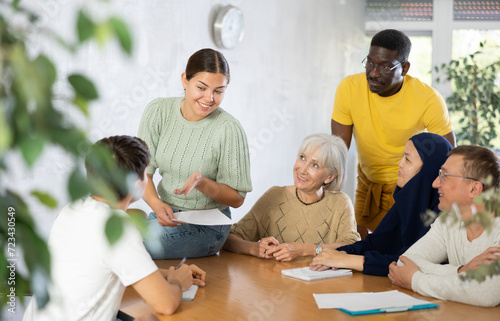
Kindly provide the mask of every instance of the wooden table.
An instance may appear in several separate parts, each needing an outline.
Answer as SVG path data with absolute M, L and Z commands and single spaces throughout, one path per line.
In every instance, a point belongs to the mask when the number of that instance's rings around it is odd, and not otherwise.
M 444 320 L 467 320 L 471 321 L 500 320 L 500 306 L 493 308 L 482 308 L 453 302 L 443 301 L 421 296 L 415 293 L 392 285 L 387 277 L 368 276 L 356 271 L 352 276 L 312 281 L 302 281 L 280 275 L 282 269 L 306 266 L 310 263 L 310 259 L 303 259 L 292 262 L 277 262 L 273 260 L 265 260 L 250 256 L 221 251 L 218 255 L 199 259 L 188 259 L 187 264 L 196 264 L 207 272 L 206 286 L 199 289 L 194 300 L 189 302 L 183 302 L 173 316 L 151 315 L 142 319 L 147 320 L 228 320 L 243 321 L 272 320 L 276 321 L 287 320 L 353 320 L 413 320 L 417 321 Z M 353 317 L 336 309 L 318 309 L 312 293 L 378 292 L 396 289 L 412 296 L 439 304 L 439 308 L 404 312 L 359 316 Z M 131 287 L 127 287 L 123 297 L 121 310 L 137 318 L 148 315 L 152 311 Z M 177 265 L 180 260 L 156 260 L 158 267 L 166 268 Z

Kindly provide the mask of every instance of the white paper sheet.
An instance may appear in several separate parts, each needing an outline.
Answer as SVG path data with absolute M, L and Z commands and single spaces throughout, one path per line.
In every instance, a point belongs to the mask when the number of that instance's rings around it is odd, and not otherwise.
M 342 308 L 351 311 L 359 311 L 394 308 L 411 307 L 416 305 L 429 304 L 430 302 L 414 298 L 396 290 L 391 291 L 379 292 L 372 293 L 370 292 L 354 293 L 339 293 L 317 294 L 313 294 L 319 309 Z
M 198 288 L 198 286 L 194 284 L 190 287 L 190 288 L 183 292 L 182 296 L 182 300 L 185 301 L 189 301 L 193 300 L 197 292 Z
M 211 209 L 209 210 L 184 211 L 174 213 L 176 218 L 173 221 L 197 225 L 229 225 L 233 224 L 232 220 L 225 215 L 218 209 Z
M 352 275 L 352 270 L 348 269 L 342 269 L 334 270 L 330 269 L 323 271 L 313 271 L 308 267 L 304 267 L 302 268 L 284 269 L 280 272 L 284 275 L 308 281 L 313 280 L 317 280 L 322 279 L 339 277 Z

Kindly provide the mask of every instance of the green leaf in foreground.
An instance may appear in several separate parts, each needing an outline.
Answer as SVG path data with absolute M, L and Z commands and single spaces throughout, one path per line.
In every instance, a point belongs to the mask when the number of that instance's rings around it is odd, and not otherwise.
M 56 208 L 58 203 L 57 202 L 50 194 L 40 191 L 36 190 L 31 192 L 31 195 L 35 196 L 39 201 L 50 208 Z
M 68 190 L 71 200 L 73 201 L 88 195 L 89 191 L 89 189 L 88 184 L 86 179 L 78 168 L 75 168 L 70 177 L 68 181 Z
M 88 100 L 93 100 L 98 98 L 98 93 L 93 83 L 89 79 L 82 75 L 78 74 L 73 74 L 68 77 L 68 80 L 74 89 L 77 94 L 84 98 Z
M 131 55 L 132 51 L 132 40 L 131 35 L 126 24 L 120 19 L 115 17 L 111 17 L 109 21 L 116 35 L 123 50 L 129 55 Z
M 24 159 L 29 166 L 32 166 L 38 158 L 42 153 L 44 146 L 46 142 L 44 138 L 38 137 L 26 136 L 19 142 L 19 146 Z
M 113 214 L 108 220 L 106 223 L 105 229 L 105 233 L 108 240 L 111 245 L 115 243 L 121 236 L 123 232 L 124 227 L 123 226 L 124 223 L 122 218 L 119 216 L 115 214 Z
M 77 31 L 80 44 L 81 43 L 93 37 L 95 29 L 95 26 L 93 22 L 83 11 L 84 10 L 80 10 L 78 13 L 77 26 Z

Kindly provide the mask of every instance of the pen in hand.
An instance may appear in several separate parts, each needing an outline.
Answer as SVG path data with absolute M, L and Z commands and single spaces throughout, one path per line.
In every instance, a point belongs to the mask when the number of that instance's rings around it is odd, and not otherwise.
M 176 268 L 176 270 L 180 268 L 185 262 L 187 258 L 188 257 L 184 257 Z

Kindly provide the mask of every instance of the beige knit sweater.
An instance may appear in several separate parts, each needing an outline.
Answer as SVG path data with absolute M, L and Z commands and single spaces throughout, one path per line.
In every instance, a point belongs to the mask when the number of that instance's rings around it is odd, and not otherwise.
M 273 236 L 281 243 L 297 242 L 302 243 L 324 243 L 345 242 L 352 243 L 360 239 L 356 226 L 352 202 L 348 196 L 341 192 L 327 192 L 324 198 L 320 202 L 306 206 L 283 187 L 274 186 L 261 196 L 249 212 L 237 223 L 231 227 L 231 232 L 246 240 L 257 241 L 264 237 Z

